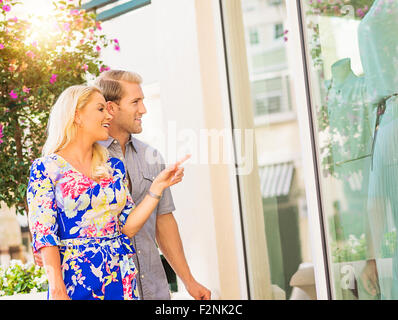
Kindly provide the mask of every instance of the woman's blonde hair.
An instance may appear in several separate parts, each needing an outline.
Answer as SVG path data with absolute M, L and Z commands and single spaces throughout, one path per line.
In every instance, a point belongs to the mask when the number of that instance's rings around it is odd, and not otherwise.
M 64 148 L 76 137 L 78 125 L 75 122 L 75 115 L 77 110 L 82 110 L 95 92 L 102 93 L 100 89 L 96 86 L 76 85 L 68 88 L 61 93 L 51 110 L 48 122 L 47 131 L 47 139 L 43 147 L 42 154 L 44 156 L 60 151 Z M 108 150 L 97 143 L 93 144 L 93 154 L 91 168 L 92 179 L 105 178 L 109 178 L 111 174 L 111 169 L 107 162 L 109 155 Z

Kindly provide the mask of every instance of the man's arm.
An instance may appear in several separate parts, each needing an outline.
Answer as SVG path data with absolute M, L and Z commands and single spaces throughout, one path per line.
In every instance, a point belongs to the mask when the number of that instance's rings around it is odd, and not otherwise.
M 206 288 L 197 282 L 192 275 L 186 260 L 181 239 L 176 221 L 172 213 L 157 215 L 156 230 L 156 239 L 159 247 L 166 259 L 177 275 L 183 282 L 189 294 L 197 300 L 210 300 L 211 296 L 211 292 Z

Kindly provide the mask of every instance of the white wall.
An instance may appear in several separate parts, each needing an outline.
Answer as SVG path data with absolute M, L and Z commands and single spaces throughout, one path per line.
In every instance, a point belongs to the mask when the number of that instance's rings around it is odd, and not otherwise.
M 154 141 L 155 147 L 159 147 L 167 161 L 175 161 L 176 153 L 184 141 L 175 141 L 182 129 L 192 129 L 197 132 L 204 127 L 204 110 L 202 100 L 200 76 L 200 67 L 197 44 L 197 34 L 195 18 L 195 2 L 191 0 L 153 0 L 150 5 L 103 23 L 103 29 L 111 38 L 118 38 L 121 45 L 121 51 L 117 52 L 110 48 L 103 51 L 103 59 L 110 67 L 136 71 L 144 77 L 143 89 L 145 94 L 150 96 L 149 91 L 145 92 L 145 88 L 154 88 L 158 87 L 160 100 L 152 103 L 161 106 L 161 112 L 156 106 L 157 114 L 148 124 L 147 119 L 151 118 L 151 101 L 147 103 L 148 114 L 143 117 L 144 132 L 152 131 L 159 132 L 159 128 L 167 135 L 167 129 L 176 126 L 176 131 L 170 129 L 169 136 L 170 143 L 163 144 L 152 135 L 147 133 L 148 140 Z M 215 297 L 220 291 L 216 243 L 210 179 L 208 166 L 187 163 L 183 184 L 173 187 L 173 194 L 176 207 L 175 216 L 178 222 L 186 256 L 192 272 L 198 281 L 212 290 Z M 149 124 L 162 127 L 152 128 Z M 171 137 L 175 132 L 176 138 Z

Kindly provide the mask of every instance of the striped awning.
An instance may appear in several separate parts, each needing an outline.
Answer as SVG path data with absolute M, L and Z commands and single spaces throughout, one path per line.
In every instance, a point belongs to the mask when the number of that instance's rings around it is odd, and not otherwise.
M 261 193 L 263 198 L 267 198 L 285 196 L 289 194 L 292 182 L 294 167 L 293 162 L 287 162 L 283 163 L 279 163 L 271 165 L 260 167 L 259 171 L 261 188 Z

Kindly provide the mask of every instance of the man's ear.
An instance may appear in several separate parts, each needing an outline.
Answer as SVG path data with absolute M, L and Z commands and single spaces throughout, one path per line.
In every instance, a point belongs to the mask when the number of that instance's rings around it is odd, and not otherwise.
M 113 116 L 114 116 L 117 109 L 116 110 L 117 105 L 112 101 L 107 101 L 106 104 L 108 113 Z

